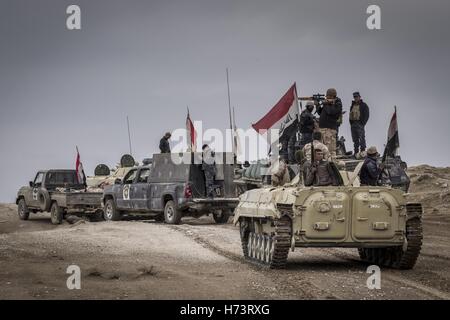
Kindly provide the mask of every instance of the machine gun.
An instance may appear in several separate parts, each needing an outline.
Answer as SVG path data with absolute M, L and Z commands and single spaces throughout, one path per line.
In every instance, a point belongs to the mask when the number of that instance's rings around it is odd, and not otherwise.
M 313 94 L 312 96 L 308 97 L 299 97 L 298 100 L 303 101 L 314 101 L 314 102 L 316 105 L 321 104 L 324 100 L 325 102 L 326 98 L 324 94 L 316 93 L 318 94 Z

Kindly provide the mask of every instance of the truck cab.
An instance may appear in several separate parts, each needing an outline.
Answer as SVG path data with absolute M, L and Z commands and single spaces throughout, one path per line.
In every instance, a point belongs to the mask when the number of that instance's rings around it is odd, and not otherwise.
M 206 198 L 205 178 L 201 162 L 201 153 L 191 153 L 186 156 L 191 158 L 191 162 L 174 164 L 170 154 L 155 154 L 151 165 L 137 167 L 130 170 L 123 180 L 116 180 L 114 185 L 104 188 L 103 203 L 105 207 L 105 220 L 120 220 L 123 214 L 134 215 L 145 215 L 167 223 L 178 224 L 183 216 L 190 216 L 199 217 L 206 214 L 212 214 L 217 223 L 226 222 L 238 203 L 236 188 L 233 181 L 234 175 L 234 164 L 228 164 L 224 161 L 216 165 L 217 173 L 215 179 L 215 196 L 211 198 Z M 216 156 L 223 160 L 230 154 L 220 153 Z

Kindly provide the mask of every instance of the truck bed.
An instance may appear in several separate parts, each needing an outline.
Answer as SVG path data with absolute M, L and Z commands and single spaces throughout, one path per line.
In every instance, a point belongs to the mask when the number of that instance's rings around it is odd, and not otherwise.
M 69 209 L 90 209 L 94 210 L 97 209 L 101 209 L 102 198 L 103 194 L 95 192 L 55 192 L 51 194 L 51 199 L 57 201 L 58 205 L 61 207 Z

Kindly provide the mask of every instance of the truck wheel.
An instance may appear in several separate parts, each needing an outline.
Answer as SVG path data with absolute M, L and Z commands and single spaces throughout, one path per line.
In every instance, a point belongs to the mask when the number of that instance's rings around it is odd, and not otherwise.
M 54 202 L 51 207 L 51 222 L 56 225 L 61 224 L 63 220 L 63 209 L 61 209 L 57 203 L 58 202 Z
M 113 199 L 108 199 L 105 204 L 104 217 L 105 220 L 108 221 L 120 221 L 121 219 L 121 214 L 119 210 L 117 210 L 116 206 Z
M 220 210 L 217 212 L 213 213 L 213 217 L 215 222 L 218 224 L 223 224 L 228 222 L 230 216 L 230 212 L 227 210 Z
M 24 199 L 23 198 L 19 200 L 18 205 L 18 211 L 19 219 L 22 220 L 28 220 L 29 218 L 29 210 Z
M 165 222 L 168 224 L 179 224 L 181 220 L 182 216 L 182 212 L 178 209 L 176 208 L 175 203 L 171 200 L 166 203 L 164 212 Z
M 37 194 L 39 204 L 39 208 L 44 212 L 48 212 L 50 209 L 51 204 L 51 200 L 49 192 L 45 189 L 40 189 Z

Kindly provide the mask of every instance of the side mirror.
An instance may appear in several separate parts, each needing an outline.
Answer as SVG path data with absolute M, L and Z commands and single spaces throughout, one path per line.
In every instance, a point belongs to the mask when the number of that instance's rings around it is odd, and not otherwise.
M 243 165 L 244 168 L 246 168 L 250 167 L 250 163 L 247 161 L 245 161 Z
M 117 178 L 114 183 L 114 184 L 118 185 L 122 184 L 122 180 L 118 178 Z
M 30 187 L 34 187 L 34 182 L 30 181 L 29 184 Z

